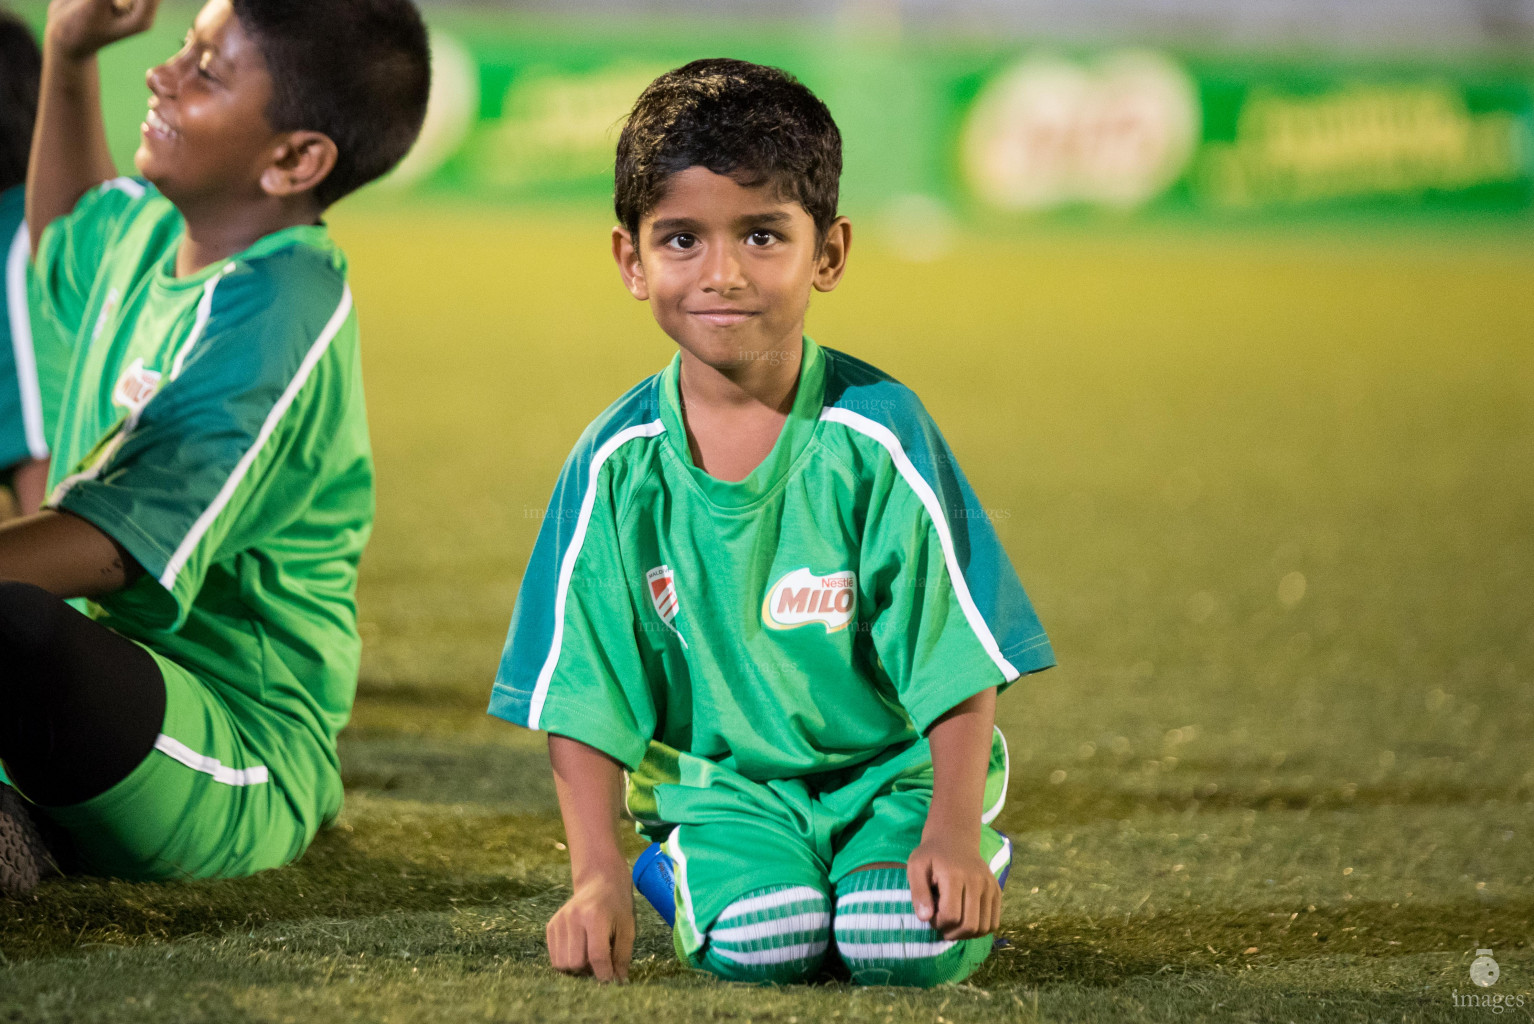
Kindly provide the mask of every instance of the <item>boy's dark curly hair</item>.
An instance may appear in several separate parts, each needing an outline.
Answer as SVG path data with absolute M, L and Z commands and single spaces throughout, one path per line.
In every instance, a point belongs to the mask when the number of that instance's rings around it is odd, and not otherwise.
M 29 27 L 17 17 L 0 8 L 0 192 L 25 181 L 38 100 L 41 69 L 41 54 Z
M 842 159 L 840 133 L 826 106 L 793 76 L 779 69 L 734 59 L 716 58 L 695 61 L 658 77 L 641 93 L 622 130 L 616 153 L 614 206 L 619 221 L 636 239 L 640 220 L 663 199 L 670 177 L 694 165 L 734 178 L 743 185 L 771 184 L 782 198 L 798 202 L 810 215 L 822 240 L 836 216 Z
M 335 168 L 314 192 L 324 207 L 393 169 L 413 144 L 424 120 L 430 85 L 429 39 L 422 18 L 411 0 L 232 0 L 232 8 L 243 30 L 257 42 L 273 84 L 273 98 L 266 114 L 278 132 L 303 129 L 322 132 L 335 142 L 339 154 Z

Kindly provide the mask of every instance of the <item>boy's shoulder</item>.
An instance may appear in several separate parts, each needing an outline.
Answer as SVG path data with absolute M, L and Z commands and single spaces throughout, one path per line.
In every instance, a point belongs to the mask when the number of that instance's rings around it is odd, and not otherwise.
M 659 436 L 663 431 L 660 413 L 662 373 L 657 373 L 641 381 L 629 389 L 587 425 L 571 452 L 569 463 L 605 463 L 624 442 L 639 438 Z
M 888 373 L 862 360 L 835 349 L 822 348 L 826 363 L 821 421 L 840 425 L 841 431 L 822 431 L 822 441 L 878 450 L 898 463 L 931 461 L 938 451 L 946 452 L 946 445 L 933 419 L 915 392 Z
M 180 211 L 152 184 L 140 178 L 118 177 L 94 186 L 77 203 L 64 226 L 69 231 L 96 236 L 103 265 L 118 257 L 138 268 L 137 272 L 151 272 L 179 242 L 185 227 Z M 284 229 L 261 239 L 229 260 L 234 268 L 255 270 L 275 290 L 289 289 L 314 281 L 345 281 L 346 261 L 323 225 Z

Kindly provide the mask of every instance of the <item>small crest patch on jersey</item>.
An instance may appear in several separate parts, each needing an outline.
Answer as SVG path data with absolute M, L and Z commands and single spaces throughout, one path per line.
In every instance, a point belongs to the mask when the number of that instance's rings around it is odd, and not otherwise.
M 682 640 L 683 646 L 687 646 L 685 640 L 676 626 L 674 620 L 679 609 L 679 600 L 676 590 L 673 570 L 668 566 L 662 565 L 649 570 L 646 575 L 647 586 L 653 606 L 663 622 Z
M 762 607 L 763 622 L 770 629 L 790 629 L 817 623 L 822 624 L 828 634 L 848 627 L 856 613 L 856 574 L 848 569 L 821 575 L 813 573 L 807 568 L 799 568 L 785 575 L 769 588 Z
M 143 358 L 134 360 L 118 378 L 113 393 L 113 402 L 135 413 L 140 412 L 152 397 L 158 392 L 162 374 L 158 371 L 145 367 Z

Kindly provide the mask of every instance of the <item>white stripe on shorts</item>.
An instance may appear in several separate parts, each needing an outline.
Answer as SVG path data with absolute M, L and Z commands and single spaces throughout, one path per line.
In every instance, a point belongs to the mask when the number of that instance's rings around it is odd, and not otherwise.
M 763 921 L 733 927 L 712 929 L 709 933 L 710 940 L 716 942 L 740 942 L 802 932 L 807 932 L 826 929 L 830 924 L 830 913 L 822 911 L 795 915 L 779 919 Z
M 828 945 L 827 939 L 814 942 L 753 951 L 740 951 L 711 946 L 712 952 L 725 959 L 744 964 L 762 964 L 783 963 L 808 959 L 819 955 L 825 951 Z
M 266 766 L 258 765 L 243 769 L 235 769 L 224 765 L 215 758 L 197 753 L 181 742 L 162 733 L 156 739 L 154 748 L 188 767 L 211 776 L 218 782 L 233 786 L 242 786 L 263 784 L 269 782 L 269 773 Z
M 1012 846 L 1010 839 L 1004 837 L 1003 846 L 991 860 L 988 866 L 992 874 L 996 875 L 1011 858 Z

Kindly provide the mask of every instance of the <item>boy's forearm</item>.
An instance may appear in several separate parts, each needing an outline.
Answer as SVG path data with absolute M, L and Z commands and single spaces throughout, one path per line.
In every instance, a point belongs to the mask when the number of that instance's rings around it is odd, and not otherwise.
M 970 697 L 941 716 L 928 732 L 934 775 L 933 800 L 923 832 L 924 841 L 938 836 L 979 841 L 984 798 L 994 727 L 996 692 L 994 687 Z
M 43 69 L 27 179 L 26 214 L 32 249 L 36 253 L 43 231 L 50 222 L 68 213 L 87 190 L 117 174 L 106 139 L 100 101 L 99 73 L 95 53 L 75 57 L 49 32 L 45 34 Z
M 550 759 L 571 859 L 572 879 L 577 888 L 588 879 L 616 872 L 626 874 L 628 867 L 620 846 L 617 832 L 622 802 L 623 770 L 620 764 L 596 749 L 573 739 L 550 733 L 548 739 Z

